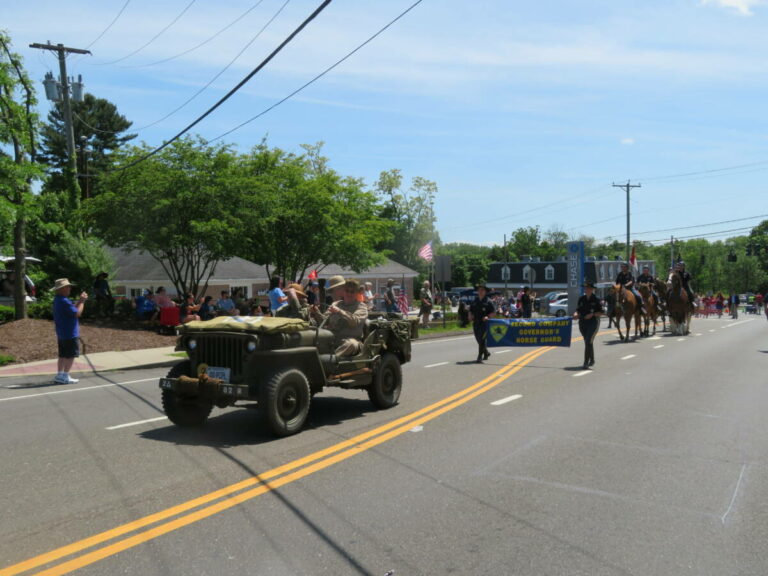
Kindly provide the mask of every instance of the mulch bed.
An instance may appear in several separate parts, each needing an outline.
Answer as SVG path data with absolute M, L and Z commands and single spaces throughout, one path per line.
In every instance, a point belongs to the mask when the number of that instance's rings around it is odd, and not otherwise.
M 175 336 L 158 334 L 154 328 L 131 321 L 112 320 L 108 321 L 91 320 L 81 322 L 81 337 L 84 348 L 81 352 L 89 354 L 96 352 L 132 350 L 171 346 L 175 344 Z M 48 320 L 27 319 L 0 324 L 0 354 L 12 356 L 19 363 L 57 358 L 57 342 L 53 322 Z

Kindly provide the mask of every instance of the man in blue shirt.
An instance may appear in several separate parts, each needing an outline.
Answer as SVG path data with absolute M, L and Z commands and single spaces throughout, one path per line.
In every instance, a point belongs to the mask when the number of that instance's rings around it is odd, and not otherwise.
M 284 293 L 279 286 L 280 282 L 278 277 L 273 277 L 270 282 L 270 288 L 267 294 L 269 298 L 271 315 L 275 317 L 277 313 L 283 306 L 287 305 L 288 298 Z
M 56 279 L 53 289 L 56 293 L 53 304 L 54 323 L 58 341 L 58 351 L 57 374 L 53 382 L 60 384 L 75 384 L 79 380 L 72 378 L 69 374 L 75 358 L 79 356 L 79 317 L 83 314 L 84 304 L 88 297 L 86 292 L 82 292 L 76 304 L 69 299 L 72 285 L 66 278 Z
M 228 291 L 225 290 L 221 292 L 221 297 L 218 301 L 217 306 L 222 315 L 238 315 L 239 311 L 236 307 L 234 301 L 231 299 Z

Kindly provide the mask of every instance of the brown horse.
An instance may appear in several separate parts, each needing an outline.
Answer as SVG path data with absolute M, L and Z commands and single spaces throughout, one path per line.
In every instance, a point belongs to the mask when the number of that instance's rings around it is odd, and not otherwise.
M 640 308 L 633 293 L 622 285 L 616 284 L 610 288 L 615 298 L 615 306 L 613 314 L 615 319 L 620 339 L 628 342 L 630 337 L 630 329 L 632 318 L 635 320 L 635 338 L 639 337 L 640 327 Z M 620 323 L 622 317 L 624 318 L 626 330 L 626 339 L 622 334 Z
M 656 278 L 653 287 L 659 299 L 657 303 L 658 316 L 662 319 L 663 324 L 662 331 L 666 331 L 667 304 L 666 306 L 668 290 L 667 284 L 658 278 Z
M 667 295 L 667 302 L 670 319 L 670 329 L 673 334 L 680 335 L 686 335 L 689 333 L 691 314 L 691 310 L 687 293 L 683 287 L 682 282 L 678 273 L 674 272 L 671 277 L 671 286 Z
M 641 283 L 637 285 L 639 293 L 642 295 L 645 305 L 646 314 L 642 315 L 643 321 L 643 325 L 642 336 L 650 336 L 650 323 L 653 322 L 653 336 L 656 332 L 656 323 L 659 315 L 659 311 L 656 300 L 649 284 L 645 283 Z

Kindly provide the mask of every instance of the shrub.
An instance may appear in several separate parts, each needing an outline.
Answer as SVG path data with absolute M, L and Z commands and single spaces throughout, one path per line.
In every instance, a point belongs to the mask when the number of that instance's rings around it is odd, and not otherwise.
M 15 361 L 15 358 L 12 356 L 4 354 L 0 354 L 0 366 L 2 366 L 11 363 Z
M 4 306 L 0 306 L 0 324 L 14 320 L 15 316 L 15 311 L 13 307 Z

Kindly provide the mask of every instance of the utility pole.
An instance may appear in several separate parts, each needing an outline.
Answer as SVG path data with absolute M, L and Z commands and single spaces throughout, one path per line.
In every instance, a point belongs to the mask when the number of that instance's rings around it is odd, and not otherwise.
M 629 179 L 626 184 L 616 185 L 618 184 L 613 183 L 613 187 L 623 188 L 626 192 L 626 226 L 627 230 L 626 235 L 626 261 L 628 262 L 630 258 L 630 188 L 637 188 L 641 187 L 641 184 L 631 185 Z
M 31 48 L 47 50 L 57 53 L 60 67 L 61 97 L 63 104 L 64 119 L 66 134 L 65 133 L 68 155 L 67 180 L 70 186 L 71 203 L 73 210 L 79 206 L 80 192 L 76 176 L 77 172 L 75 144 L 71 105 L 70 86 L 66 66 L 66 54 L 91 54 L 89 50 L 67 47 L 62 44 L 53 45 L 49 42 L 45 44 L 36 43 L 30 44 Z

